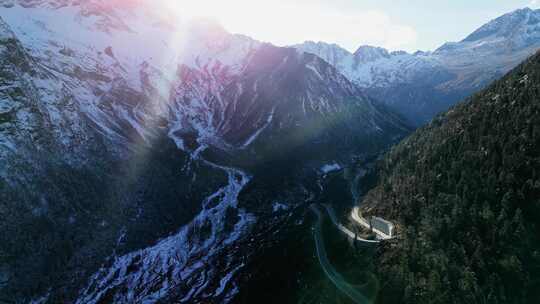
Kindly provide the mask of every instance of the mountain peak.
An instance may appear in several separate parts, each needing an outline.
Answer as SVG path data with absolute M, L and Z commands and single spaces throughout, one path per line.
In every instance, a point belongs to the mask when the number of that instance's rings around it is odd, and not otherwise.
M 511 14 L 516 14 L 529 13 L 535 11 L 529 7 L 524 7 L 526 8 L 518 9 L 510 13 Z
M 353 55 L 347 50 L 338 45 L 324 42 L 305 41 L 304 43 L 291 46 L 296 49 L 301 53 L 308 53 L 316 55 L 341 70 L 345 67 L 343 62 L 348 62 L 349 58 Z
M 342 47 L 335 43 L 329 43 L 322 41 L 314 42 L 316 41 L 311 40 L 307 40 L 303 42 L 303 44 L 308 45 L 315 45 L 321 47 L 335 47 L 340 48 Z
M 329 43 L 320 41 L 316 42 L 314 41 L 308 40 L 300 44 L 293 46 L 295 48 L 300 49 L 303 51 L 315 54 L 321 56 L 321 53 L 332 53 L 340 56 L 344 56 L 351 55 L 350 52 L 339 45 L 334 43 Z
M 387 51 L 385 48 L 373 46 L 371 45 L 362 45 L 358 47 L 354 54 L 356 55 L 367 52 L 374 52 L 383 54 L 384 53 L 388 53 L 388 49 Z
M 516 10 L 501 16 L 491 21 L 484 25 L 464 39 L 462 42 L 471 42 L 486 39 L 490 37 L 506 37 L 506 38 L 518 36 L 522 32 L 527 35 L 531 33 L 530 28 L 540 24 L 540 10 L 533 10 L 528 7 Z M 532 31 L 536 31 L 533 27 Z
M 367 45 L 362 45 L 355 51 L 354 56 L 358 61 L 363 63 L 372 62 L 382 58 L 388 58 L 390 57 L 390 53 L 385 49 L 380 47 L 376 47 Z

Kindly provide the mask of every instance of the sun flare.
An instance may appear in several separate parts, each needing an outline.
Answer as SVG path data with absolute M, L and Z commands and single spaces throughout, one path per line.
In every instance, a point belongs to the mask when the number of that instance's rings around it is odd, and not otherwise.
M 210 18 L 218 22 L 227 30 L 233 33 L 241 33 L 280 46 L 290 45 L 308 40 L 317 41 L 334 41 L 353 52 L 360 44 L 380 45 L 391 49 L 403 47 L 416 41 L 417 37 L 415 30 L 408 26 L 399 24 L 382 12 L 374 10 L 354 10 L 350 11 L 333 8 L 323 1 L 312 2 L 303 0 L 295 1 L 278 0 L 272 1 L 257 1 L 239 0 L 221 1 L 203 0 L 197 1 L 183 0 L 181 1 L 166 1 L 165 7 L 179 15 L 181 20 L 187 20 L 195 18 Z

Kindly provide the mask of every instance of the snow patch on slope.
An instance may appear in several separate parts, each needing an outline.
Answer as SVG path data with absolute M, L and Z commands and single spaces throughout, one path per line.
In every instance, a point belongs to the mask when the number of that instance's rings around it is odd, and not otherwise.
M 217 269 L 206 267 L 211 264 L 225 252 L 227 247 L 243 237 L 255 220 L 254 216 L 239 208 L 239 219 L 230 233 L 225 233 L 225 220 L 227 208 L 237 208 L 237 200 L 240 192 L 250 179 L 244 172 L 206 162 L 209 166 L 227 171 L 229 184 L 219 189 L 203 201 L 203 210 L 187 225 L 181 228 L 179 232 L 160 241 L 154 246 L 121 256 L 116 258 L 112 266 L 103 268 L 91 278 L 89 285 L 81 294 L 77 303 L 98 303 L 107 294 L 114 294 L 116 300 L 127 302 L 155 303 L 172 295 L 180 289 L 183 296 L 181 302 L 188 302 L 196 298 L 209 298 L 221 295 L 227 286 L 232 285 L 231 279 L 244 264 L 228 263 L 225 270 L 229 269 L 226 275 L 220 278 Z M 211 234 L 205 237 L 198 232 L 209 226 Z M 220 285 L 213 291 L 208 290 L 209 285 Z M 214 206 L 209 205 L 218 197 L 220 201 Z

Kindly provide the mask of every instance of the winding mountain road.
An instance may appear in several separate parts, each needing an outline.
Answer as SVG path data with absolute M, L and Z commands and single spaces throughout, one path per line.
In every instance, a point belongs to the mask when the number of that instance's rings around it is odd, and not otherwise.
M 330 263 L 326 252 L 321 231 L 322 215 L 318 207 L 311 205 L 310 207 L 317 217 L 317 221 L 313 228 L 313 232 L 318 260 L 326 275 L 339 290 L 346 295 L 353 301 L 358 304 L 368 304 L 372 302 L 365 296 L 355 287 L 347 282 L 343 277 Z
M 387 240 L 392 239 L 392 237 L 385 233 L 375 228 L 371 227 L 371 225 L 363 218 L 359 215 L 359 209 L 358 207 L 354 207 L 351 212 L 351 216 L 354 221 L 364 227 L 368 229 L 373 231 L 381 240 Z
M 362 242 L 367 243 L 380 243 L 380 240 L 372 240 L 364 239 L 359 237 L 354 233 L 338 221 L 334 211 L 331 206 L 327 205 L 323 205 L 327 212 L 330 218 L 336 227 L 345 234 L 351 239 Z

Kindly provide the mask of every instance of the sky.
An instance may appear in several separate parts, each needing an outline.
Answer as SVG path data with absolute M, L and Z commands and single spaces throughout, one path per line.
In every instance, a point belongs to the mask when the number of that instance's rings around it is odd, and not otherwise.
M 233 33 L 244 34 L 259 40 L 282 46 L 295 44 L 308 40 L 336 43 L 353 52 L 361 45 L 365 44 L 384 47 L 391 50 L 422 51 L 434 50 L 445 42 L 461 40 L 480 26 L 499 16 L 517 9 L 526 7 L 540 8 L 540 0 L 363 0 L 171 0 L 181 14 L 191 17 L 209 17 L 215 19 L 227 30 Z

